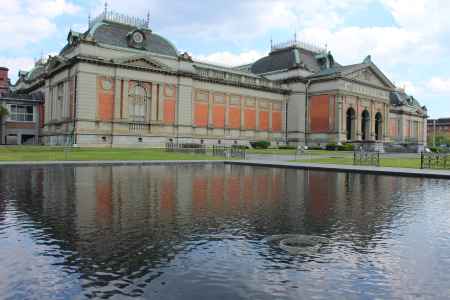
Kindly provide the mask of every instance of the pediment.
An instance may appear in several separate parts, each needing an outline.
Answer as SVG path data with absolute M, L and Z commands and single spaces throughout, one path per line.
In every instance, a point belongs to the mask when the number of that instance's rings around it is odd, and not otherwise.
M 147 56 L 133 56 L 135 57 L 130 57 L 117 60 L 118 63 L 136 67 L 165 70 L 170 70 L 170 68 L 166 65 L 155 59 L 151 58 Z
M 375 67 L 369 66 L 354 70 L 345 75 L 346 78 L 358 81 L 363 83 L 367 83 L 372 85 L 391 89 L 395 87 L 381 72 Z

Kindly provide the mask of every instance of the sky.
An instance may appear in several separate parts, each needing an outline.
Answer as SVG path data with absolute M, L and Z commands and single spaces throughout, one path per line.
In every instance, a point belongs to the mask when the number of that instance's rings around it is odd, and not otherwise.
M 450 4 L 447 0 L 231 0 L 191 0 L 187 1 L 171 0 L 108 0 L 108 8 L 121 13 L 144 18 L 150 12 L 150 26 L 153 31 L 164 36 L 173 42 L 180 51 L 188 51 L 195 59 L 232 66 L 253 62 L 269 52 L 271 39 L 276 43 L 292 40 L 295 34 L 299 40 L 315 44 L 329 49 L 340 64 L 360 63 L 369 53 L 374 63 L 399 87 L 403 87 L 427 107 L 431 118 L 450 117 Z M 98 15 L 104 7 L 105 0 L 3 0 L 0 12 L 0 66 L 10 67 L 10 77 L 15 82 L 18 70 L 29 70 L 37 59 L 51 55 L 56 55 L 65 44 L 69 30 L 82 31 L 87 29 L 88 17 Z

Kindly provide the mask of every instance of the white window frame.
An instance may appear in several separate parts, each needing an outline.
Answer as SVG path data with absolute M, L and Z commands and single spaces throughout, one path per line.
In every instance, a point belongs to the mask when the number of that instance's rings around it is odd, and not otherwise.
M 17 122 L 31 123 L 35 122 L 35 110 L 34 105 L 26 104 L 10 104 L 8 105 L 9 111 L 8 121 Z M 32 113 L 25 112 L 24 114 L 23 112 L 21 113 L 13 112 L 13 107 L 31 107 L 32 109 Z M 23 116 L 22 120 L 20 119 L 15 119 L 14 116 L 20 116 L 18 115 Z M 27 115 L 28 116 L 31 115 L 31 120 L 26 120 Z

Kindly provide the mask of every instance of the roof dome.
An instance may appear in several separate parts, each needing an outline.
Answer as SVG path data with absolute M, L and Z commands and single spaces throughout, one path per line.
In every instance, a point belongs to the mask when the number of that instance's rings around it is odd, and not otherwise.
M 146 28 L 140 28 L 124 24 L 105 21 L 97 24 L 90 29 L 88 34 L 93 37 L 96 42 L 113 46 L 124 48 L 135 48 L 140 50 L 144 50 L 159 54 L 170 56 L 178 56 L 178 52 L 174 45 L 162 36 L 155 34 L 150 30 Z M 134 32 L 139 32 L 143 36 L 139 42 L 141 44 L 139 47 L 135 47 L 130 44 L 130 37 Z
M 324 52 L 324 50 L 310 46 L 307 44 L 296 41 L 292 41 L 285 45 L 273 46 L 272 50 L 268 56 L 262 58 L 254 63 L 251 67 L 251 72 L 257 74 L 262 74 L 277 71 L 287 70 L 298 67 L 301 67 L 311 72 L 315 73 L 321 70 L 321 65 L 318 59 L 318 55 Z

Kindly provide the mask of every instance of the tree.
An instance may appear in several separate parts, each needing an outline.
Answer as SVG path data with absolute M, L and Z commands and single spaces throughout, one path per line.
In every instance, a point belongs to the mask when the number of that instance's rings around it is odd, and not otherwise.
M 439 133 L 440 134 L 436 134 L 436 136 L 433 136 L 433 134 L 429 135 L 428 138 L 428 145 L 432 146 L 434 141 L 436 143 L 434 144 L 438 147 L 441 145 L 450 145 L 450 136 L 449 134 Z
M 9 112 L 6 108 L 1 105 L 0 106 L 0 119 L 4 117 L 9 115 Z

